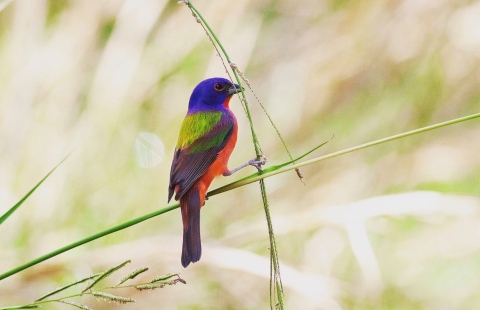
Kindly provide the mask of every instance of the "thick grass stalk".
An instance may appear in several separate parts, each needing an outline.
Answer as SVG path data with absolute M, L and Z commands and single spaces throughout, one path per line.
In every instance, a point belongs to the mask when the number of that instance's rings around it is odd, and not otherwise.
M 39 257 L 31 261 L 6 272 L 0 275 L 0 280 L 4 279 L 19 272 L 49 259 L 79 246 L 90 242 L 110 234 L 124 229 L 142 222 L 151 218 L 170 211 L 179 208 L 179 203 L 169 206 L 148 214 L 123 223 L 88 237 L 75 242 Z
M 425 132 L 473 119 L 480 118 L 480 113 L 474 114 L 443 122 L 409 131 L 399 134 L 376 140 L 339 151 L 328 154 L 288 166 L 291 162 L 286 163 L 268 168 L 263 171 L 262 175 L 254 174 L 209 192 L 210 196 L 218 194 L 228 190 L 249 184 L 257 181 L 263 179 L 298 168 L 329 159 L 377 145 Z M 305 154 L 294 160 L 297 161 L 305 156 Z M 307 154 L 311 153 L 311 151 L 306 153 Z
M 313 164 L 325 160 L 387 142 L 425 132 L 476 118 L 480 118 L 480 113 L 467 116 L 421 128 L 396 135 L 384 138 L 343 150 L 318 157 L 291 165 L 290 162 L 270 167 L 261 173 L 255 173 L 242 179 L 213 190 L 207 194 L 209 197 L 241 187 L 264 179 L 282 173 L 301 167 Z M 19 272 L 35 265 L 69 250 L 107 235 L 124 229 L 137 224 L 154 217 L 179 208 L 179 203 L 161 209 L 131 220 L 108 229 L 83 239 L 44 255 L 31 261 L 6 272 L 0 275 L 0 280 L 4 279 Z M 295 160 L 297 161 L 313 151 L 309 151 Z

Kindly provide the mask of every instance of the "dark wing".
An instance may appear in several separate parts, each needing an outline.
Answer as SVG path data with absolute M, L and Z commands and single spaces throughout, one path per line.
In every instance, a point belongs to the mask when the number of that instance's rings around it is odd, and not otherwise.
M 169 193 L 168 202 L 173 195 L 175 187 L 178 185 L 178 190 L 175 196 L 176 201 L 185 194 L 190 188 L 207 170 L 213 163 L 232 135 L 234 129 L 235 119 L 228 113 L 224 113 L 218 123 L 207 133 L 197 139 L 187 147 L 182 149 L 176 149 L 173 160 L 170 175 Z

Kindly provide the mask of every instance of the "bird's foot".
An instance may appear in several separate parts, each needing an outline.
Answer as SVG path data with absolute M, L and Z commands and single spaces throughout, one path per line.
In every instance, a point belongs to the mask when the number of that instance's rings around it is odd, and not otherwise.
M 261 166 L 266 164 L 267 159 L 266 158 L 266 157 L 261 154 L 260 153 L 257 157 L 234 169 L 232 170 L 228 170 L 224 171 L 223 175 L 225 176 L 229 176 L 238 171 L 250 165 L 255 167 L 257 170 L 261 171 Z
M 263 154 L 259 154 L 257 157 L 249 161 L 248 164 L 255 167 L 259 171 L 261 171 L 261 166 L 266 164 L 267 160 L 267 159 Z

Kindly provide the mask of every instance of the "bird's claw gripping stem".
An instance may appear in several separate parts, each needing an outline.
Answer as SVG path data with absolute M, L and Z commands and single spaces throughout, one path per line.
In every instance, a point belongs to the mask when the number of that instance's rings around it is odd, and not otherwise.
M 261 166 L 266 164 L 267 158 L 261 154 L 260 153 L 257 157 L 234 169 L 232 170 L 227 170 L 222 174 L 225 176 L 229 176 L 238 171 L 248 166 L 254 166 L 259 171 L 261 171 Z
M 267 159 L 264 155 L 260 154 L 256 156 L 257 157 L 249 161 L 248 164 L 255 167 L 259 171 L 261 171 L 261 166 L 266 164 L 267 160 Z

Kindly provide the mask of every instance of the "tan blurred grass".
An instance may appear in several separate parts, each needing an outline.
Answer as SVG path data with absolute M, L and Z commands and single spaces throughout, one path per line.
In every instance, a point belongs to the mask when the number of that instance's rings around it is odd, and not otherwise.
M 2 228 L 0 267 L 3 271 L 83 237 L 165 205 L 170 157 L 192 88 L 204 77 L 226 74 L 204 34 L 187 9 L 173 1 L 135 0 L 119 1 L 15 0 L 0 12 L 0 196 L 3 202 L 0 211 L 5 211 L 67 153 L 76 145 L 76 152 Z M 475 309 L 479 307 L 478 222 L 480 126 L 475 120 L 303 168 L 307 184 L 303 186 L 292 172 L 267 180 L 281 259 L 284 265 L 287 306 L 291 309 Z M 479 111 L 479 2 L 463 1 L 250 1 L 224 1 L 194 2 L 216 31 L 235 63 L 242 67 L 296 156 L 334 134 L 336 138 L 322 149 L 324 153 Z M 188 285 L 136 296 L 138 310 L 159 306 L 166 309 L 265 309 L 269 302 L 266 264 L 268 241 L 258 189 L 254 185 L 210 199 L 202 213 L 202 229 L 205 252 L 201 262 L 185 270 L 180 270 L 180 215 L 175 211 L 75 250 L 0 283 L 0 305 L 27 302 L 58 285 L 95 270 L 131 258 L 134 264 L 151 266 L 157 273 L 181 272 Z M 145 131 L 156 133 L 165 144 L 166 158 L 155 168 L 141 169 L 135 161 L 134 144 L 138 133 Z M 254 120 L 264 152 L 272 164 L 288 159 L 259 107 L 251 101 Z M 243 130 L 231 161 L 232 167 L 253 155 L 247 122 L 237 99 L 233 105 Z M 435 204 L 416 190 L 437 191 Z M 89 305 L 106 309 L 113 306 L 88 300 Z M 219 179 L 214 185 L 225 184 L 229 179 Z M 398 196 L 374 197 L 394 193 L 405 193 Z

